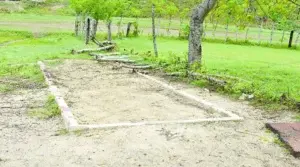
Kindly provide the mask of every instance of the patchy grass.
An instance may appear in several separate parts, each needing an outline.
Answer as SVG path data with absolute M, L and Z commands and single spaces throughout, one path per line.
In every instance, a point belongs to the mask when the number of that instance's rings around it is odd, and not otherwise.
M 263 105 L 270 109 L 280 109 L 295 108 L 297 102 L 300 102 L 300 51 L 296 50 L 266 48 L 255 46 L 243 46 L 228 44 L 206 43 L 204 41 L 203 46 L 204 52 L 202 68 L 195 71 L 221 77 L 221 79 L 227 80 L 229 84 L 223 88 L 219 88 L 216 90 L 238 97 L 244 94 L 254 94 L 255 98 L 253 102 Z M 158 38 L 158 48 L 160 55 L 157 57 L 152 56 L 152 40 L 147 37 L 134 38 L 121 40 L 117 40 L 120 50 L 133 53 L 141 53 L 136 58 L 159 67 L 163 67 L 166 72 L 184 72 L 186 68 L 187 58 L 187 51 L 188 45 L 187 41 L 162 38 Z M 229 80 L 228 76 L 240 78 L 240 80 Z M 198 86 L 207 86 L 207 82 L 199 82 Z
M 56 136 L 64 136 L 70 134 L 68 130 L 66 129 L 61 129 L 57 131 L 55 135 Z
M 295 120 L 300 121 L 300 114 L 299 114 L 293 119 L 297 119 Z
M 22 38 L 26 38 L 26 40 L 8 45 L 9 46 L 0 47 L 0 51 L 1 55 L 0 60 L 0 92 L 5 92 L 12 91 L 21 86 L 13 86 L 13 82 L 3 82 L 3 78 L 17 78 L 23 81 L 26 80 L 29 82 L 35 83 L 38 85 L 43 83 L 44 79 L 42 74 L 39 68 L 37 64 L 36 66 L 37 61 L 43 60 L 64 59 L 71 59 L 75 58 L 84 59 L 90 59 L 90 57 L 85 55 L 71 55 L 69 51 L 73 48 L 83 48 L 85 47 L 84 43 L 80 40 L 70 35 L 72 34 L 41 34 L 40 37 L 35 37 L 31 34 L 19 32 L 19 33 L 13 31 L 10 33 L 7 31 L 0 31 L 0 35 L 6 33 L 6 38 L 15 37 Z
M 53 96 L 48 96 L 48 98 L 44 106 L 44 108 L 40 108 L 32 109 L 28 112 L 29 116 L 35 117 L 41 119 L 49 119 L 60 115 L 60 110 L 57 104 L 56 105 L 55 97 Z

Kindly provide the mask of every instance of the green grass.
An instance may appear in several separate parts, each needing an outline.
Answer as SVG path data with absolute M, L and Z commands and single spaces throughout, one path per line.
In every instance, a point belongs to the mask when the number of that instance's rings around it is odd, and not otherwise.
M 29 33 L 11 31 L 10 33 L 0 30 L 0 34 L 6 33 L 5 39 L 12 38 L 13 41 L 16 38 L 23 39 L 25 38 L 26 40 L 11 44 L 7 46 L 0 47 L 0 54 L 1 52 L 0 61 L 0 92 L 6 92 L 14 90 L 20 88 L 25 88 L 29 86 L 17 84 L 11 84 L 18 81 L 25 84 L 29 82 L 35 83 L 39 85 L 44 82 L 43 76 L 39 68 L 36 64 L 39 60 L 66 59 L 78 58 L 83 59 L 89 59 L 90 57 L 83 55 L 71 55 L 69 51 L 73 48 L 84 48 L 85 46 L 82 41 L 78 39 L 71 36 L 71 34 L 45 34 L 38 38 L 33 37 L 33 35 Z M 0 36 L 0 41 L 2 38 Z
M 49 14 L 42 14 L 30 13 L 26 14 L 14 13 L 9 14 L 5 13 L 0 13 L 0 21 L 18 22 L 39 23 L 50 23 L 48 22 L 55 23 L 62 23 L 66 22 L 69 23 L 73 23 L 75 18 L 74 16 L 59 15 Z
M 233 95 L 237 97 L 244 93 L 255 95 L 255 101 L 271 108 L 281 108 L 283 104 L 290 107 L 295 105 L 295 100 L 300 102 L 300 51 L 296 50 L 266 48 L 255 46 L 244 46 L 227 44 L 209 43 L 203 42 L 203 49 L 204 53 L 203 58 L 203 66 L 201 72 L 209 74 L 225 76 L 234 76 L 246 81 L 228 81 L 229 85 L 219 91 L 221 91 Z M 120 48 L 124 48 L 128 51 L 133 49 L 133 52 L 140 52 L 143 57 L 143 61 L 151 63 L 164 68 L 168 72 L 185 71 L 188 44 L 187 41 L 162 38 L 158 38 L 158 49 L 160 54 L 158 58 L 151 56 L 145 52 L 152 51 L 152 42 L 150 38 L 144 37 L 136 38 L 120 40 L 117 41 Z M 287 98 L 287 100 L 281 98 L 284 93 Z M 203 83 L 198 84 L 203 85 Z
M 60 115 L 60 110 L 58 106 L 55 101 L 55 97 L 49 95 L 45 104 L 43 108 L 32 109 L 28 112 L 29 116 L 34 117 L 41 119 L 49 119 Z

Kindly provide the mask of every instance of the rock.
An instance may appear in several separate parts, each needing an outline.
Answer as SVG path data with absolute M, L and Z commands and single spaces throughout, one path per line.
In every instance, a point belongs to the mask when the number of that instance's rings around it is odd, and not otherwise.
M 239 100 L 246 100 L 247 94 L 245 94 L 243 93 L 239 98 Z
M 252 94 L 248 95 L 250 94 L 247 94 L 243 93 L 239 98 L 239 100 L 250 100 L 254 99 L 255 96 Z
M 210 90 L 206 88 L 203 90 L 208 93 L 210 93 Z

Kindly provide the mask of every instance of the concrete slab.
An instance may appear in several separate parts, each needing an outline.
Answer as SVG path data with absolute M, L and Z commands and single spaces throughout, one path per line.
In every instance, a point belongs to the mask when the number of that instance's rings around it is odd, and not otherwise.
M 275 133 L 279 135 L 280 139 L 290 147 L 293 155 L 296 157 L 300 157 L 300 123 L 269 123 L 265 125 Z

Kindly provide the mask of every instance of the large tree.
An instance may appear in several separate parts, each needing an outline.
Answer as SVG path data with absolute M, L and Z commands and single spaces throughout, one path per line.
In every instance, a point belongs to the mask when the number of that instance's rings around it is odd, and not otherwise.
M 189 41 L 188 60 L 189 64 L 191 64 L 195 62 L 197 62 L 201 63 L 202 55 L 202 47 L 201 40 L 203 32 L 203 24 L 204 20 L 208 14 L 213 8 L 217 2 L 219 0 L 204 0 L 204 1 L 194 8 L 190 19 L 190 28 Z

